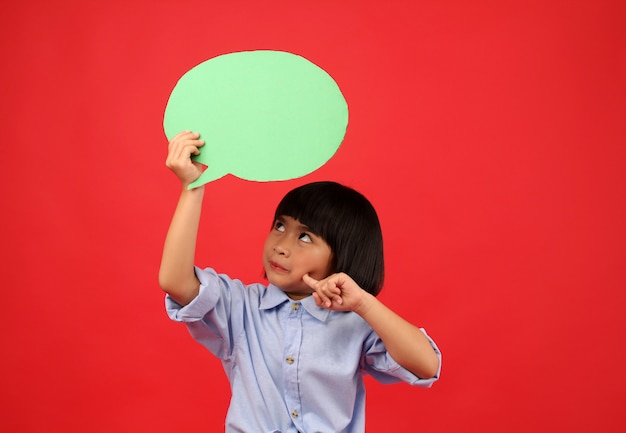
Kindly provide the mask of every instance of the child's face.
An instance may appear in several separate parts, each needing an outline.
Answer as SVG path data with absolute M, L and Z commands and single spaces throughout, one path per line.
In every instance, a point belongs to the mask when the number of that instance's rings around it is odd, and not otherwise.
M 292 299 L 300 299 L 311 294 L 312 290 L 302 280 L 303 275 L 307 273 L 315 279 L 323 279 L 330 274 L 332 252 L 330 246 L 320 237 L 314 234 L 298 220 L 282 215 L 275 223 L 265 242 L 263 260 L 265 271 L 269 282 L 280 288 Z

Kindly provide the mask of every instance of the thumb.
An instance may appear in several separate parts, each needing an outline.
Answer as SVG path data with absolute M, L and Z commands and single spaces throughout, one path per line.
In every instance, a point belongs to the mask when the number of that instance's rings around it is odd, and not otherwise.
M 307 273 L 303 275 L 302 279 L 306 284 L 312 288 L 314 288 L 315 284 L 319 281 L 313 278 Z

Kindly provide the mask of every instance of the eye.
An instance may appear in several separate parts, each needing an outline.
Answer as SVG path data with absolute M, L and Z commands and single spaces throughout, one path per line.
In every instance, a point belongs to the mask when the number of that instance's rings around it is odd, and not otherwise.
M 306 233 L 302 233 L 301 235 L 300 233 L 299 239 L 303 241 L 303 242 L 310 243 L 312 242 L 312 238 Z
M 284 224 L 278 221 L 277 221 L 274 226 L 274 229 L 280 232 L 284 232 L 285 231 L 285 227 Z

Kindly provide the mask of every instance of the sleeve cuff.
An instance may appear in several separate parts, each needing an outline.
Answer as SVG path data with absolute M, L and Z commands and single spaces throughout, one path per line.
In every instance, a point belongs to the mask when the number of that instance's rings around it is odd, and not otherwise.
M 165 304 L 167 313 L 171 320 L 181 322 L 192 322 L 201 320 L 206 314 L 214 308 L 218 301 L 220 293 L 219 286 L 219 279 L 215 271 L 208 269 L 204 270 L 196 266 L 195 273 L 200 282 L 199 293 L 188 305 L 182 306 L 175 301 L 167 294 L 165 298 Z

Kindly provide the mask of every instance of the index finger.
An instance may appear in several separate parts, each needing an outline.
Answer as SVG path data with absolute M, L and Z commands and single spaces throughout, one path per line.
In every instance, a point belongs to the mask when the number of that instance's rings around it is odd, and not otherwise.
M 314 288 L 314 287 L 319 281 L 313 278 L 307 273 L 303 275 L 302 279 L 306 284 L 312 288 Z
M 170 142 L 180 138 L 184 136 L 185 135 L 190 134 L 193 132 L 190 130 L 184 130 L 179 132 L 170 139 Z

